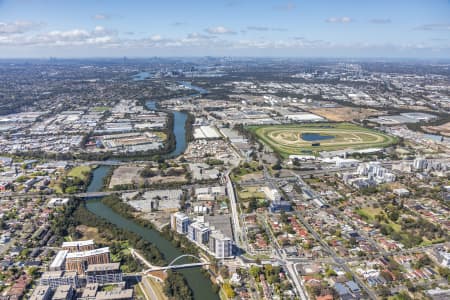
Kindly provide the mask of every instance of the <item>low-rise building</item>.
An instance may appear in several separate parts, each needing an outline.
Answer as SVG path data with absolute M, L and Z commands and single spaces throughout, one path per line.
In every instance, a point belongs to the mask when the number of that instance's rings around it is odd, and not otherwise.
M 442 289 L 438 287 L 434 289 L 428 290 L 425 292 L 432 300 L 448 300 L 450 297 L 450 289 Z
M 70 252 L 78 252 L 83 251 L 94 250 L 95 249 L 95 245 L 93 240 L 86 240 L 82 241 L 77 241 L 65 242 L 62 244 L 62 248 Z
M 79 252 L 72 252 L 67 254 L 66 259 L 66 270 L 75 271 L 79 274 L 84 274 L 85 271 L 90 264 L 106 264 L 110 262 L 110 254 L 109 247 L 104 247 L 97 249 Z
M 39 285 L 34 289 L 34 290 L 31 296 L 30 295 L 30 300 L 50 300 L 52 292 L 49 286 Z
M 57 287 L 54 294 L 52 298 L 52 300 L 71 300 L 73 297 L 75 293 L 75 289 L 70 285 L 62 285 Z
M 88 283 L 84 289 L 81 296 L 78 300 L 95 300 L 99 285 L 98 283 Z
M 73 271 L 48 271 L 43 273 L 40 280 L 40 284 L 49 286 L 52 288 L 56 288 L 61 285 L 70 285 L 75 287 L 79 287 L 79 281 L 77 273 Z
M 120 263 L 109 263 L 105 264 L 92 264 L 88 265 L 88 267 L 85 272 L 86 278 L 88 284 L 95 283 L 101 284 L 121 282 L 123 279 L 122 272 L 120 269 Z
M 134 294 L 133 289 L 126 289 L 122 290 L 118 289 L 117 290 L 107 291 L 103 291 L 97 292 L 96 298 L 94 299 L 99 300 L 133 300 L 134 298 Z
M 52 271 L 60 271 L 64 270 L 66 258 L 69 251 L 67 250 L 62 250 L 58 252 L 56 256 L 53 260 L 49 267 L 49 270 Z

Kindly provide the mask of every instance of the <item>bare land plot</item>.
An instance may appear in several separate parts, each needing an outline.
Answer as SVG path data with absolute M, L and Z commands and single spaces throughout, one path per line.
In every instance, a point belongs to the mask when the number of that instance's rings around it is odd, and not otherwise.
M 109 188 L 113 188 L 114 186 L 119 185 L 132 184 L 137 182 L 138 183 L 142 182 L 143 180 L 140 175 L 140 171 L 143 170 L 143 167 L 137 166 L 119 166 L 119 167 L 115 169 L 112 176 L 110 181 Z
M 350 107 L 338 107 L 336 108 L 326 108 L 310 109 L 309 112 L 316 114 L 329 120 L 330 121 L 342 122 L 346 121 L 359 120 L 369 118 L 367 117 L 382 115 L 383 112 L 374 109 L 370 109 Z
M 437 126 L 423 126 L 422 128 L 426 131 L 432 133 L 439 134 L 441 135 L 450 137 L 450 122 L 447 122 L 447 123 Z

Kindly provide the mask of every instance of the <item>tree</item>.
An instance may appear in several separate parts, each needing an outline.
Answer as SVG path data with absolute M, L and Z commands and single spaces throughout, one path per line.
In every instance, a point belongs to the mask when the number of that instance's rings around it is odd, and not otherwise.
M 281 211 L 280 216 L 280 218 L 281 222 L 286 223 L 288 222 L 288 217 L 285 212 L 286 211 Z
M 224 265 L 225 266 L 220 267 L 220 268 L 219 272 L 223 279 L 224 278 L 228 278 L 229 276 L 229 272 L 228 267 Z
M 249 202 L 248 205 L 247 212 L 250 213 L 257 209 L 258 207 L 257 199 L 255 197 L 251 197 Z
M 227 298 L 230 299 L 234 298 L 235 297 L 235 293 L 233 289 L 229 283 L 224 283 L 222 287 Z
M 261 268 L 257 266 L 251 266 L 249 270 L 249 274 L 253 277 L 257 279 L 261 271 Z
M 165 282 L 163 290 L 170 300 L 183 299 L 189 300 L 193 299 L 193 295 L 192 291 L 189 287 L 184 277 L 180 274 L 171 270 L 167 272 L 168 275 Z

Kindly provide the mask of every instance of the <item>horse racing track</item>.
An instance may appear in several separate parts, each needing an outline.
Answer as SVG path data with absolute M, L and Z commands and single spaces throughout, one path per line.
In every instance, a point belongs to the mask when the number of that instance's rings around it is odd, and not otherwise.
M 280 125 L 254 126 L 248 127 L 248 130 L 252 131 L 260 140 L 284 157 L 295 154 L 299 154 L 307 152 L 313 152 L 328 151 L 348 149 L 360 149 L 385 147 L 397 142 L 396 138 L 380 132 L 355 125 L 347 123 L 320 123 L 316 124 L 302 124 Z

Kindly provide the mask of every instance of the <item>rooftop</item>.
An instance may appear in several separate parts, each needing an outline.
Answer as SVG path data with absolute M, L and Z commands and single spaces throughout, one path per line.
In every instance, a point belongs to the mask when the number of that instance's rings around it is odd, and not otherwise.
M 133 290 L 131 289 L 126 289 L 124 290 L 102 291 L 97 293 L 96 300 L 104 300 L 131 299 L 133 296 Z
M 105 271 L 120 270 L 120 263 L 109 263 L 105 264 L 90 264 L 87 269 L 86 272 L 101 271 Z
M 94 245 L 94 241 L 92 240 L 86 240 L 82 241 L 77 241 L 67 242 L 63 242 L 62 247 L 62 248 L 71 247 L 76 247 L 83 246 Z
M 44 299 L 44 296 L 49 294 L 50 292 L 50 287 L 48 286 L 38 285 L 34 290 L 30 298 L 30 300 L 37 300 Z
M 68 251 L 66 250 L 62 250 L 58 252 L 56 256 L 52 262 L 50 266 L 50 269 L 55 268 L 61 267 L 63 264 L 66 257 L 68 253 Z
M 88 283 L 83 291 L 82 296 L 81 298 L 94 297 L 96 296 L 99 285 L 98 283 L 90 283 L 89 285 Z
M 54 294 L 52 299 L 59 299 L 63 300 L 68 299 L 68 294 L 70 294 L 73 290 L 72 286 L 68 285 L 62 285 L 58 286 Z
M 105 248 L 100 248 L 92 250 L 77 252 L 69 253 L 67 254 L 67 258 L 81 258 L 96 255 L 107 253 L 109 253 L 109 247 L 103 247 Z

